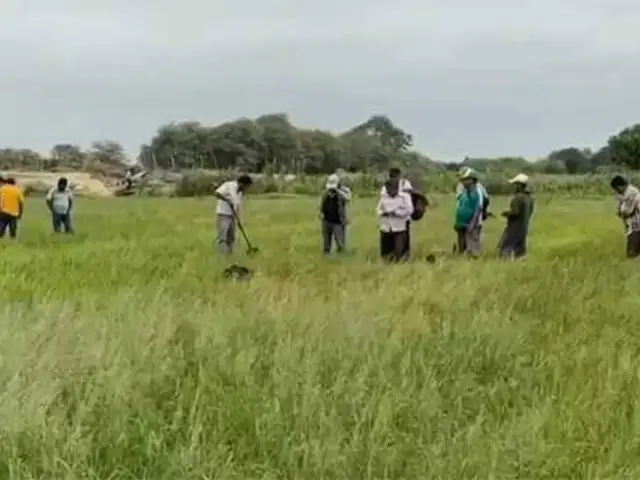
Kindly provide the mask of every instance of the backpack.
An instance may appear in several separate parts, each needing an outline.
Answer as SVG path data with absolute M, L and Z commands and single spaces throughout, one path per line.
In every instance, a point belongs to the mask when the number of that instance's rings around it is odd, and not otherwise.
M 411 197 L 413 205 L 413 212 L 411 216 L 412 221 L 418 221 L 423 218 L 426 211 L 428 205 L 428 201 L 424 195 L 415 191 L 411 191 Z
M 482 219 L 485 220 L 488 218 L 489 214 L 488 208 L 489 208 L 491 202 L 491 198 L 488 194 L 484 195 L 481 194 L 483 199 L 482 214 Z

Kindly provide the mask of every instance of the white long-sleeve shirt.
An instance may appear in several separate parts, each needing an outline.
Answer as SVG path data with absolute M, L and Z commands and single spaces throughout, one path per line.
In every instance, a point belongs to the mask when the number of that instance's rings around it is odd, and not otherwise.
M 413 207 L 411 197 L 409 193 L 402 191 L 398 193 L 395 197 L 389 196 L 385 189 L 382 193 L 376 210 L 380 220 L 380 230 L 386 232 L 401 232 L 406 230 L 407 226 L 407 222 L 410 218 L 413 212 Z M 387 216 L 385 213 L 392 214 Z
M 241 192 L 237 181 L 226 181 L 216 189 L 216 193 L 226 198 L 229 202 L 219 199 L 217 203 L 216 215 L 233 216 L 233 212 L 229 203 L 230 202 L 238 216 L 240 213 L 241 205 L 243 197 L 243 193 Z
M 410 192 L 413 188 L 411 183 L 408 179 L 402 178 L 399 181 L 399 192 Z M 383 185 L 381 189 L 380 194 L 382 196 L 387 194 L 385 185 Z M 412 214 L 413 212 L 413 202 L 409 193 L 409 198 L 412 208 Z M 406 221 L 411 221 L 411 213 Z

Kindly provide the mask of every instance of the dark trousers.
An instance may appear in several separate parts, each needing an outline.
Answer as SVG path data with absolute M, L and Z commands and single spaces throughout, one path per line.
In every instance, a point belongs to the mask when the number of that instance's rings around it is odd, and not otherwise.
M 69 213 L 65 214 L 61 214 L 53 212 L 52 215 L 52 223 L 54 232 L 60 233 L 63 229 L 65 233 L 73 233 L 71 221 L 71 217 Z
M 17 238 L 18 221 L 18 217 L 4 213 L 0 213 L 0 238 L 3 238 L 8 230 L 10 238 Z
M 380 231 L 380 254 L 383 259 L 392 262 L 398 262 L 407 258 L 407 250 L 406 246 L 407 240 L 407 231 L 397 232 L 388 232 Z
M 507 227 L 504 232 L 499 245 L 499 252 L 501 257 L 511 257 L 520 258 L 525 256 L 527 252 L 527 232 L 525 231 L 518 230 Z
M 335 241 L 337 253 L 344 253 L 346 240 L 346 227 L 344 224 L 327 222 L 323 220 L 322 225 L 323 249 L 323 254 L 330 254 L 333 242 Z
M 405 241 L 403 251 L 404 256 L 407 257 L 410 255 L 411 243 L 411 221 L 407 220 L 406 224 Z
M 640 231 L 635 231 L 627 235 L 626 246 L 626 254 L 628 258 L 636 258 L 640 256 Z

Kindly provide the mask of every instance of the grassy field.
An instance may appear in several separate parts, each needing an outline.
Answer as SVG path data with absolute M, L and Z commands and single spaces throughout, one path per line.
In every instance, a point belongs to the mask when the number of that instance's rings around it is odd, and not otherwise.
M 503 223 L 496 219 L 488 224 L 486 259 L 475 262 L 441 256 L 437 264 L 382 265 L 377 262 L 377 230 L 373 200 L 356 202 L 350 239 L 353 252 L 341 260 L 321 258 L 315 198 L 271 199 L 249 198 L 245 222 L 261 253 L 251 260 L 238 251 L 237 261 L 258 270 L 253 282 L 234 284 L 221 279 L 224 263 L 213 253 L 213 200 L 143 199 L 79 200 L 75 221 L 78 233 L 74 238 L 52 237 L 41 200 L 30 200 L 19 243 L 2 242 L 0 354 L 0 479 L 226 479 L 640 479 L 639 353 L 640 277 L 637 263 L 624 260 L 624 237 L 611 199 L 575 200 L 540 198 L 532 229 L 531 254 L 525 262 L 499 262 L 493 252 Z M 417 257 L 451 250 L 451 204 L 442 199 L 439 207 L 413 228 Z M 497 199 L 494 211 L 499 212 L 505 201 Z

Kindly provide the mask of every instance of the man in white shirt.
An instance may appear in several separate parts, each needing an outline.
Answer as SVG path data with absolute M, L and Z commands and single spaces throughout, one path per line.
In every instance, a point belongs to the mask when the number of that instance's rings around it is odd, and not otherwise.
M 396 262 L 408 258 L 406 244 L 408 240 L 407 228 L 413 209 L 411 197 L 408 192 L 400 190 L 400 180 L 397 176 L 389 179 L 382 190 L 379 202 L 377 208 L 377 213 L 380 218 L 380 254 L 385 260 Z
M 411 193 L 413 189 L 411 182 L 407 179 L 402 177 L 401 169 L 394 167 L 388 171 L 389 180 L 393 182 L 398 182 L 398 188 L 400 192 L 408 193 L 412 208 L 413 210 L 413 203 L 411 200 Z M 411 219 L 409 214 L 406 227 L 406 241 L 404 245 L 404 256 L 409 257 L 411 245 Z M 386 190 L 386 183 L 382 188 L 380 194 L 383 195 Z
M 73 205 L 73 195 L 71 190 L 68 185 L 68 180 L 64 177 L 60 177 L 56 186 L 50 189 L 46 197 L 46 203 L 52 214 L 52 221 L 54 232 L 59 234 L 63 229 L 65 233 L 69 234 L 73 233 L 71 218 L 71 212 Z
M 236 239 L 237 218 L 240 219 L 242 201 L 244 193 L 253 183 L 249 175 L 243 174 L 237 180 L 227 181 L 220 185 L 216 190 L 214 194 L 218 200 L 216 211 L 217 219 L 217 241 L 220 251 L 224 255 L 232 254 Z

